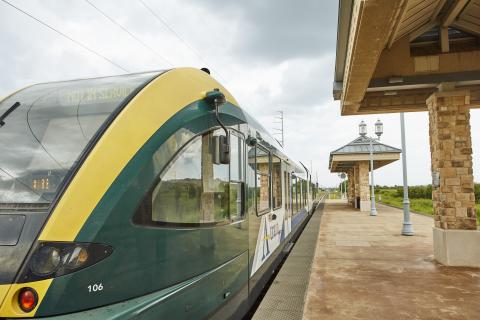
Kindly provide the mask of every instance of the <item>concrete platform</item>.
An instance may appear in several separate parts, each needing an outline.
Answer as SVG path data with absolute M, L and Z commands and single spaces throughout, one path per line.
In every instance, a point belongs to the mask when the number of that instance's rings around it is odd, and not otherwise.
M 480 269 L 442 266 L 433 260 L 433 245 L 432 234 L 433 218 L 412 214 L 412 222 L 416 235 L 411 237 L 401 236 L 402 218 L 401 210 L 385 206 L 378 205 L 378 217 L 371 217 L 366 213 L 350 208 L 346 204 L 327 200 L 323 214 L 303 312 L 303 319 L 480 319 Z

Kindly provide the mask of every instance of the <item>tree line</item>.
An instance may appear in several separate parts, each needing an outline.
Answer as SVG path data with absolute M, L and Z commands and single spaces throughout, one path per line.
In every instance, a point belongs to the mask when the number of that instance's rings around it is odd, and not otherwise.
M 409 198 L 417 198 L 432 199 L 432 185 L 430 184 L 428 185 L 409 186 Z M 403 197 L 403 186 L 394 185 L 396 186 L 376 186 L 376 189 L 394 189 L 396 192 L 396 196 Z M 480 184 L 475 184 L 474 187 L 475 199 L 477 203 L 480 203 Z

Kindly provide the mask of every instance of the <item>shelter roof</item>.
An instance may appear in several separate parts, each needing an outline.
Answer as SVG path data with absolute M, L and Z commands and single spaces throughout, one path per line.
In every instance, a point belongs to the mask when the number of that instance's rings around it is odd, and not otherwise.
M 341 101 L 341 115 L 349 115 L 397 112 L 426 111 L 426 100 L 432 93 L 452 87 L 469 92 L 471 107 L 480 107 L 480 0 L 339 0 L 337 47 L 333 92 L 334 98 Z

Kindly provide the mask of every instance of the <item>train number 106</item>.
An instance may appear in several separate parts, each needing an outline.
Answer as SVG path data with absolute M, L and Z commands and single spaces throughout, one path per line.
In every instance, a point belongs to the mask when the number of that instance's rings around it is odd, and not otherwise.
M 89 293 L 94 292 L 102 291 L 103 289 L 103 284 L 101 283 L 98 284 L 88 285 L 88 291 Z

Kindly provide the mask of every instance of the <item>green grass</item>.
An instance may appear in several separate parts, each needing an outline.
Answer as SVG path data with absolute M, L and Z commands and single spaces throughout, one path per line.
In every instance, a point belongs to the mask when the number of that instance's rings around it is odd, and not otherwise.
M 331 199 L 340 199 L 340 193 L 338 192 L 331 192 L 328 194 L 328 198 Z
M 381 202 L 390 205 L 400 208 L 404 207 L 403 206 L 403 198 L 398 196 L 395 189 L 379 189 L 376 195 L 376 199 Z M 420 198 L 416 199 L 414 198 L 410 198 L 410 209 L 415 212 L 424 213 L 424 214 L 433 215 L 433 204 L 431 199 L 426 199 Z M 476 204 L 477 221 L 480 225 L 480 204 Z M 379 199 L 381 195 L 381 200 Z

